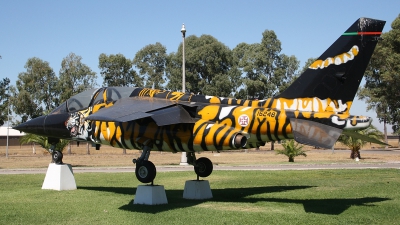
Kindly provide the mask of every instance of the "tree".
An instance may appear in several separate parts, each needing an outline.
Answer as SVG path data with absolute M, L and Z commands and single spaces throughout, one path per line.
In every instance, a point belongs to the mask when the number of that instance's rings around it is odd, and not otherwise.
M 13 105 L 13 111 L 22 118 L 22 123 L 28 120 L 39 116 L 51 110 L 59 104 L 59 96 L 60 92 L 57 88 L 58 79 L 49 64 L 49 63 L 38 58 L 29 58 L 25 66 L 26 72 L 19 73 L 16 83 L 16 87 L 10 89 L 12 93 L 11 101 Z
M 304 73 L 309 67 L 311 64 L 317 60 L 317 58 L 308 58 L 303 67 L 299 73 L 300 74 Z
M 1 80 L 0 83 L 0 126 L 4 125 L 5 121 L 8 120 L 9 101 L 9 85 L 10 81 L 9 78 L 3 78 L 2 82 Z
M 24 144 L 35 143 L 39 144 L 41 147 L 45 149 L 49 152 L 51 145 L 48 141 L 48 138 L 46 137 L 33 134 L 25 134 L 25 135 L 20 137 L 20 144 Z M 65 140 L 61 139 L 57 144 L 55 148 L 57 150 L 61 152 L 62 152 L 69 143 L 69 140 Z
M 272 79 L 274 84 L 278 85 L 278 91 L 272 94 L 274 95 L 284 91 L 285 90 L 290 86 L 299 75 L 298 70 L 300 62 L 299 62 L 295 56 L 288 56 L 284 54 L 280 55 L 281 60 L 277 63 L 277 67 L 274 73 L 274 78 Z M 270 97 L 272 95 L 270 95 L 266 97 Z
M 399 81 L 400 79 L 400 15 L 391 23 L 392 30 L 382 35 L 383 40 L 379 41 L 372 56 L 369 64 L 365 73 L 365 84 L 358 94 L 359 98 L 366 101 L 368 105 L 367 110 L 373 109 L 377 114 L 378 119 L 383 122 L 385 127 L 386 123 L 393 125 L 393 130 L 399 132 L 400 130 L 400 91 L 399 93 L 400 85 Z
M 233 70 L 238 70 L 234 66 L 234 59 L 231 50 L 226 46 L 210 35 L 203 35 L 199 37 L 192 35 L 186 38 L 185 47 L 186 89 L 194 93 L 199 93 L 208 95 L 229 96 L 236 90 L 239 81 L 233 77 L 239 74 Z M 166 75 L 169 81 L 166 87 L 172 90 L 182 90 L 182 43 L 178 49 L 178 53 L 172 53 L 168 56 L 167 60 Z
M 128 86 L 132 85 L 137 86 L 143 86 L 143 83 L 141 79 L 137 74 L 135 70 L 133 70 L 132 65 L 133 65 L 131 60 L 126 58 L 123 54 L 118 54 L 114 55 L 112 54 L 108 56 L 102 52 L 99 57 L 99 65 L 100 73 L 104 80 L 102 85 L 109 86 Z
M 85 90 L 93 88 L 97 85 L 96 82 L 97 77 L 95 72 L 94 72 L 86 65 L 81 62 L 82 57 L 78 56 L 73 53 L 71 53 L 63 59 L 61 63 L 61 68 L 59 74 L 59 78 L 58 87 L 61 93 L 60 96 L 60 102 L 64 102 L 72 96 Z
M 339 137 L 338 142 L 339 142 L 345 145 L 351 150 L 351 154 L 349 158 L 354 159 L 358 158 L 361 159 L 360 151 L 359 150 L 369 142 L 360 139 L 354 138 L 345 134 L 341 134 Z M 381 140 L 383 135 L 380 131 L 376 129 L 373 125 L 371 125 L 365 129 L 361 130 L 353 131 L 355 132 L 368 137 L 371 138 Z
M 299 66 L 299 62 L 295 56 L 287 56 L 281 53 L 281 43 L 273 31 L 265 30 L 262 35 L 261 43 L 249 44 L 245 43 L 241 43 L 233 49 L 233 53 L 238 63 L 239 67 L 244 74 L 242 80 L 244 87 L 240 89 L 236 96 L 237 98 L 254 99 L 262 99 L 276 95 L 287 87 L 293 80 L 297 74 L 297 70 Z
M 166 47 L 158 42 L 155 44 L 151 44 L 146 46 L 136 53 L 133 63 L 139 70 L 139 74 L 145 78 L 145 87 L 152 87 L 154 84 L 154 88 L 160 89 L 165 82 L 164 77 L 166 63 L 167 57 L 166 51 Z
M 288 157 L 289 161 L 290 162 L 294 162 L 294 158 L 298 156 L 307 156 L 305 152 L 305 151 L 302 150 L 303 146 L 299 144 L 292 139 L 293 140 L 285 141 L 282 145 L 284 148 L 284 150 L 275 150 L 277 154 L 282 154 Z

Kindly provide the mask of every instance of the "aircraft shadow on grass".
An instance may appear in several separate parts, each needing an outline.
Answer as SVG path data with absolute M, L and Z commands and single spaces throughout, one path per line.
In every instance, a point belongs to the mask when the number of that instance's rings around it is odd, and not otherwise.
M 313 213 L 334 215 L 338 215 L 344 212 L 351 206 L 375 206 L 374 203 L 390 200 L 392 199 L 387 198 L 374 197 L 329 199 L 301 199 L 250 197 L 250 196 L 269 193 L 290 191 L 310 188 L 314 188 L 314 186 L 267 186 L 263 187 L 232 188 L 222 189 L 212 189 L 213 198 L 209 200 L 190 200 L 182 198 L 183 190 L 166 190 L 166 193 L 168 201 L 168 206 L 164 205 L 154 205 L 150 206 L 146 205 L 135 205 L 132 200 L 126 205 L 120 207 L 119 209 L 134 212 L 153 213 L 154 214 L 160 212 L 177 208 L 181 208 L 190 207 L 208 201 L 219 202 L 254 203 L 262 201 L 266 202 L 291 203 L 302 204 L 306 213 Z M 117 193 L 118 194 L 134 195 L 136 191 L 136 188 L 124 187 L 81 187 L 80 185 L 79 189 Z

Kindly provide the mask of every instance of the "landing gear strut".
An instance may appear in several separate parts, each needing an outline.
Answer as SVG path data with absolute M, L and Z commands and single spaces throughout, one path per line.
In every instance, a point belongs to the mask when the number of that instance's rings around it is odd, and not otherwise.
M 152 144 L 148 143 L 148 144 L 144 145 L 142 154 L 141 155 L 138 159 L 133 159 L 133 163 L 136 164 L 135 174 L 138 180 L 143 183 L 150 183 L 150 181 L 153 185 L 153 182 L 156 176 L 156 168 L 154 164 L 150 161 L 148 161 Z
M 189 164 L 194 166 L 194 170 L 197 175 L 197 180 L 199 180 L 199 177 L 207 177 L 212 173 L 213 169 L 213 165 L 210 159 L 206 158 L 207 157 L 202 157 L 196 160 L 196 157 L 194 152 L 188 152 L 187 155 L 187 161 Z
M 52 161 L 51 163 L 59 164 L 63 164 L 62 159 L 63 159 L 63 155 L 61 151 L 55 150 L 57 144 L 60 140 L 57 138 L 50 138 L 49 136 L 48 141 L 51 145 L 49 149 L 49 151 L 52 155 Z
M 143 149 L 142 153 L 140 157 L 132 160 L 134 164 L 136 164 L 135 174 L 138 180 L 143 183 L 149 183 L 153 184 L 153 182 L 156 176 L 156 167 L 152 162 L 148 160 L 150 155 L 150 151 L 152 148 L 152 141 L 148 140 L 144 142 Z M 199 180 L 199 177 L 208 177 L 212 173 L 213 169 L 213 165 L 210 159 L 206 158 L 207 157 L 202 157 L 196 160 L 195 152 L 187 152 L 187 163 L 194 166 L 194 170 L 197 175 L 197 180 Z

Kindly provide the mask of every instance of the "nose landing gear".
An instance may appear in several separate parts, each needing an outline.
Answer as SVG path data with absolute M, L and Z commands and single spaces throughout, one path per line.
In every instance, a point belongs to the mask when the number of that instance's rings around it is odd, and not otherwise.
M 48 141 L 51 145 L 49 149 L 49 151 L 52 155 L 52 159 L 51 163 L 59 164 L 63 164 L 62 158 L 63 160 L 63 155 L 61 151 L 55 150 L 57 143 L 61 140 L 57 138 L 50 138 L 49 136 Z

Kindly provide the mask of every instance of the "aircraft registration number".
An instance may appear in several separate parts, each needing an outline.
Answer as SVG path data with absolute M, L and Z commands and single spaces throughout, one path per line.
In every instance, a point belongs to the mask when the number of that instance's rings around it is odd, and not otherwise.
M 274 117 L 278 114 L 274 111 L 270 110 L 264 110 L 262 111 L 260 110 L 255 114 L 259 117 Z

